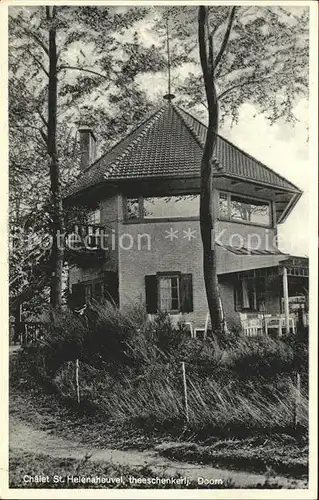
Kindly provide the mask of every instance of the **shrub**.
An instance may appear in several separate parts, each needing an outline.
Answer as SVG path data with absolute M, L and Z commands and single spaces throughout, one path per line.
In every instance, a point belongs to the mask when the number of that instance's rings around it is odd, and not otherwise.
M 185 362 L 190 373 L 195 373 L 204 376 L 210 376 L 215 375 L 215 376 L 223 370 L 224 364 L 223 360 L 225 351 L 219 345 L 215 340 L 209 338 L 204 342 L 199 339 L 194 339 L 186 338 L 184 341 L 174 353 L 174 359 L 175 363 Z
M 294 352 L 292 348 L 281 340 L 274 340 L 268 337 L 250 338 L 242 337 L 234 349 L 227 350 L 224 360 L 227 366 L 237 375 L 241 377 L 267 376 L 271 377 L 279 373 L 287 373 L 293 371 L 294 361 Z
M 154 345 L 162 352 L 167 354 L 172 353 L 181 345 L 186 336 L 186 331 L 183 324 L 181 323 L 176 326 L 173 326 L 171 318 L 169 314 L 164 312 L 159 312 L 156 316 L 154 320 L 148 323 L 145 333 L 147 341 Z
M 291 339 L 286 341 L 267 338 L 247 338 L 236 335 L 234 339 L 218 342 L 211 337 L 204 341 L 189 338 L 183 324 L 173 326 L 168 314 L 160 314 L 152 321 L 148 320 L 145 310 L 142 306 L 133 306 L 120 311 L 109 303 L 101 305 L 92 303 L 83 317 L 67 312 L 55 318 L 54 324 L 46 323 L 44 339 L 28 346 L 17 357 L 15 375 L 18 381 L 22 371 L 34 380 L 49 382 L 61 396 L 76 403 L 75 375 L 75 358 L 80 358 L 80 386 L 81 404 L 101 413 L 114 422 L 146 426 L 150 429 L 161 428 L 180 428 L 184 423 L 183 390 L 181 362 L 185 362 L 188 388 L 190 426 L 197 430 L 210 428 L 212 433 L 238 433 L 245 429 L 253 431 L 291 427 L 295 397 L 295 389 L 291 377 L 297 365 L 296 358 L 300 366 L 306 354 L 307 347 Z M 305 429 L 307 422 L 307 406 L 304 386 L 301 401 L 301 424 Z

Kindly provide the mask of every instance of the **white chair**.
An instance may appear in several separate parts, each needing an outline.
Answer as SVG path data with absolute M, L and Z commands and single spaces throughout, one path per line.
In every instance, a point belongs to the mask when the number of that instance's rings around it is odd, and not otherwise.
M 261 318 L 257 316 L 249 316 L 249 314 L 245 313 L 240 313 L 240 317 L 242 328 L 244 335 L 250 337 L 254 337 L 262 334 L 263 330 L 263 325 L 262 318 Z
M 185 327 L 187 327 L 189 329 L 191 338 L 194 338 L 194 331 L 192 322 L 186 322 L 184 323 Z
M 281 337 L 283 328 L 287 331 L 286 324 L 285 316 L 281 314 L 282 315 L 278 315 L 265 318 L 265 333 L 268 334 L 268 330 L 271 329 L 276 329 L 278 332 L 279 337 Z M 292 330 L 293 334 L 295 334 L 295 318 L 291 316 L 289 318 L 289 331 Z
M 210 318 L 209 314 L 208 312 L 205 319 L 205 323 L 204 327 L 198 327 L 194 328 L 193 338 L 199 337 L 205 340 L 207 336 L 208 326 L 209 328 Z

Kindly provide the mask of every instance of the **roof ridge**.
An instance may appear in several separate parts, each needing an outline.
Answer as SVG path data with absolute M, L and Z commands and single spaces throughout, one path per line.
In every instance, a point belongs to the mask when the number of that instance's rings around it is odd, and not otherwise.
M 202 126 L 204 126 L 208 131 L 208 127 L 198 120 L 192 115 L 185 111 L 180 107 L 176 105 L 172 105 L 174 109 L 185 125 L 189 131 L 193 136 L 202 149 L 203 148 L 205 147 L 205 141 L 202 141 L 200 135 L 195 132 L 195 131 L 185 119 L 180 112 L 180 111 L 185 113 L 186 114 L 192 119 L 196 121 Z M 224 166 L 220 164 L 219 160 L 217 158 L 215 154 L 212 160 L 213 166 L 220 172 L 224 170 Z M 218 133 L 216 136 L 219 137 Z
M 219 138 L 229 144 L 248 157 L 259 164 L 260 165 L 265 168 L 279 177 L 284 181 L 289 183 L 292 186 L 299 191 L 302 191 L 297 186 L 270 167 L 268 166 L 258 159 L 254 157 L 235 144 L 219 134 L 216 134 Z M 209 128 L 203 122 L 193 115 L 191 114 L 187 111 L 180 107 L 175 105 L 174 107 L 176 107 L 191 118 L 196 121 L 207 130 Z
M 196 173 L 196 177 L 200 177 L 202 152 L 205 145 L 208 127 L 191 113 L 174 103 L 154 103 L 145 119 L 140 121 L 138 125 L 132 127 L 129 133 L 124 136 L 87 168 L 81 172 L 71 192 L 77 192 L 106 181 L 126 179 L 166 177 L 188 176 Z M 214 174 L 230 177 L 243 179 L 247 182 L 254 182 L 275 188 L 287 190 L 291 193 L 301 193 L 299 189 L 282 176 L 251 156 L 240 148 L 217 134 L 217 147 L 214 151 L 213 162 Z
M 135 140 L 128 144 L 128 145 L 124 150 L 110 165 L 107 171 L 103 175 L 104 179 L 107 179 L 111 173 L 113 173 L 115 168 L 119 165 L 120 161 L 126 157 L 128 153 L 132 151 L 135 147 L 143 138 L 145 136 L 149 129 L 163 113 L 165 108 L 163 107 L 156 111 L 146 120 L 137 128 L 141 127 L 143 129 L 139 133 Z M 131 133 L 124 137 L 126 138 L 129 137 Z M 136 127 L 132 132 L 136 132 Z M 120 140 L 118 144 L 121 142 Z
M 183 112 L 184 110 L 178 106 L 176 105 L 171 104 L 172 107 L 178 115 L 185 125 L 191 134 L 195 139 L 199 145 L 200 147 L 204 147 L 204 144 L 200 137 L 190 126 L 180 112 L 181 111 Z M 190 117 L 192 116 L 187 113 Z

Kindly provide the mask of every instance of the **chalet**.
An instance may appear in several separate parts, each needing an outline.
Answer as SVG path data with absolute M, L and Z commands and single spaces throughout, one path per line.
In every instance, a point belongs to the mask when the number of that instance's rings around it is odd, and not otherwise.
M 149 315 L 161 310 L 167 310 L 175 320 L 182 319 L 189 324 L 192 332 L 204 329 L 208 311 L 202 269 L 202 252 L 199 221 L 200 166 L 203 148 L 207 130 L 205 125 L 169 100 L 123 139 L 99 158 L 95 159 L 95 136 L 89 128 L 80 128 L 81 162 L 81 173 L 77 181 L 69 190 L 65 200 L 67 204 L 84 204 L 92 207 L 89 224 L 75 227 L 76 242 L 87 249 L 87 258 L 76 262 L 70 269 L 69 284 L 73 307 L 79 307 L 91 299 L 109 298 L 121 307 L 140 301 L 145 303 Z M 219 283 L 224 313 L 228 328 L 241 327 L 249 335 L 273 328 L 282 333 L 287 321 L 294 330 L 297 320 L 306 322 L 306 300 L 308 285 L 308 259 L 284 254 L 278 249 L 276 239 L 278 225 L 283 223 L 292 211 L 302 194 L 298 187 L 219 135 L 215 152 L 213 201 L 217 219 L 214 237 L 216 244 Z

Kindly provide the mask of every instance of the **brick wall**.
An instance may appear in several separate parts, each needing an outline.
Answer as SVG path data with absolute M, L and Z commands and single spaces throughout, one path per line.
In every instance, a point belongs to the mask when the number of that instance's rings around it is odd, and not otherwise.
M 194 313 L 185 314 L 185 320 L 191 320 L 204 326 L 207 310 L 205 291 L 202 270 L 202 252 L 198 221 L 185 221 L 181 222 L 165 222 L 119 225 L 119 235 L 126 233 L 131 235 L 133 243 L 132 249 L 126 250 L 119 248 L 119 280 L 120 302 L 121 306 L 140 300 L 145 301 L 145 276 L 154 274 L 158 272 L 177 271 L 183 273 L 191 273 L 193 277 L 193 295 Z M 148 248 L 146 238 L 141 239 L 141 244 L 138 250 L 138 235 L 149 234 L 150 248 Z M 178 231 L 177 238 L 169 239 L 167 231 Z M 191 238 L 190 242 L 186 237 L 189 228 L 197 238 Z M 128 238 L 125 246 L 128 246 Z
M 121 307 L 139 301 L 145 301 L 145 276 L 155 274 L 159 272 L 177 271 L 183 273 L 191 273 L 193 277 L 193 296 L 194 312 L 182 315 L 185 321 L 192 321 L 196 327 L 203 327 L 208 309 L 202 269 L 202 248 L 199 221 L 191 220 L 187 221 L 151 222 L 125 224 L 120 222 L 118 228 L 118 236 L 122 241 L 124 248 L 119 248 L 119 290 Z M 218 221 L 216 233 L 221 233 L 220 241 L 224 244 L 229 244 L 232 234 L 237 233 L 241 235 L 245 244 L 250 235 L 258 234 L 261 242 L 260 249 L 269 248 L 268 240 L 272 242 L 274 230 L 253 226 L 237 223 Z M 239 315 L 234 309 L 234 287 L 230 277 L 221 280 L 220 288 L 228 327 L 240 326 Z M 239 256 L 222 249 L 218 249 L 217 261 L 219 270 L 225 272 L 234 259 L 237 263 Z M 169 233 L 172 230 L 178 238 L 169 238 Z M 123 221 L 122 204 L 120 204 L 120 217 Z M 257 241 L 255 237 L 251 236 L 252 240 Z M 192 232 L 188 238 L 188 231 Z M 255 258 L 252 256 L 252 264 Z
M 155 274 L 159 272 L 177 271 L 183 273 L 191 273 L 193 280 L 193 297 L 194 313 L 183 314 L 186 321 L 192 321 L 196 327 L 204 327 L 206 315 L 208 310 L 202 268 L 202 248 L 199 221 L 195 220 L 160 222 L 149 222 L 125 224 L 123 220 L 123 204 L 122 197 L 118 195 L 105 200 L 101 205 L 101 224 L 107 226 L 109 238 L 108 262 L 98 269 L 85 269 L 73 268 L 70 272 L 70 284 L 97 278 L 106 270 L 119 270 L 119 285 L 120 307 L 139 301 L 145 302 L 145 276 Z M 221 242 L 226 245 L 239 242 L 237 237 L 232 237 L 235 233 L 241 235 L 243 244 L 247 245 L 249 236 L 253 242 L 258 240 L 251 235 L 259 234 L 262 249 L 266 248 L 270 249 L 275 231 L 271 229 L 231 222 L 217 221 L 216 234 Z M 234 288 L 231 277 L 222 276 L 220 280 L 220 288 L 228 327 L 239 326 L 239 315 L 234 309 Z M 218 268 L 220 272 L 229 272 L 234 266 L 238 268 L 240 257 L 222 248 L 217 248 L 217 256 Z M 265 262 L 266 256 L 250 256 L 252 268 L 256 267 L 256 261 Z M 275 298 L 268 297 L 272 309 L 276 312 L 279 301 Z M 173 236 L 169 237 L 170 230 L 174 231 Z

